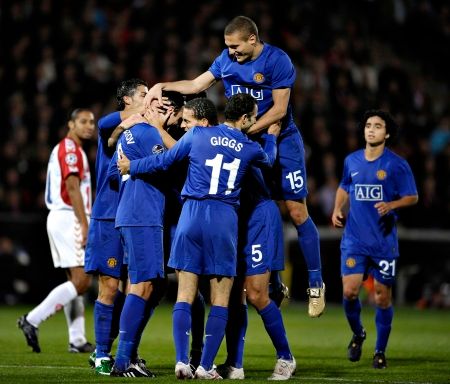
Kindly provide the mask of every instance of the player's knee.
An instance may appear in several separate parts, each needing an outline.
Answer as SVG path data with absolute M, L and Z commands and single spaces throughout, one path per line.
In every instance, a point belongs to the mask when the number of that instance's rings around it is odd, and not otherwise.
M 111 278 L 105 281 L 99 280 L 99 282 L 98 301 L 99 301 L 104 304 L 109 305 L 113 304 L 118 290 L 119 281 L 116 279 Z
M 288 206 L 287 204 L 288 211 L 291 219 L 295 225 L 300 225 L 304 223 L 308 218 L 309 217 L 307 209 L 305 203 L 295 202 L 291 202 Z
M 248 286 L 247 291 L 247 299 L 256 309 L 260 310 L 267 306 L 269 304 L 270 300 L 267 291 L 263 291 L 262 289 L 254 288 L 249 288 Z
M 381 308 L 384 309 L 385 309 L 391 306 L 392 304 L 390 295 L 383 292 L 379 292 L 381 293 L 375 293 L 375 298 L 374 296 L 376 306 Z
M 359 294 L 359 287 L 355 286 L 344 286 L 343 291 L 343 295 L 346 300 L 356 300 Z

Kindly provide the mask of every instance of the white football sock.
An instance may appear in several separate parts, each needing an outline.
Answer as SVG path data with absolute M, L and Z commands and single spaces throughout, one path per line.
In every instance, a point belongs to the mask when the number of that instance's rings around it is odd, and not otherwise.
M 85 334 L 84 300 L 82 296 L 78 296 L 64 306 L 64 312 L 66 317 L 69 333 L 69 343 L 70 343 L 78 347 L 86 343 L 87 342 Z
M 72 282 L 68 281 L 54 288 L 40 304 L 27 314 L 26 320 L 34 326 L 38 328 L 41 323 L 61 309 L 69 302 L 74 299 L 78 295 L 75 287 Z

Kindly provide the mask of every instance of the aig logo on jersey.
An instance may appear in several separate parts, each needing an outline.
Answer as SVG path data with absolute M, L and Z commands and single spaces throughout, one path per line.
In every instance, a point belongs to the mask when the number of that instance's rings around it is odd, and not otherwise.
M 382 185 L 368 184 L 356 184 L 355 187 L 355 196 L 356 200 L 361 201 L 382 201 L 383 199 L 383 192 Z
M 231 91 L 232 95 L 234 95 L 242 93 L 250 94 L 251 96 L 257 100 L 263 100 L 263 91 L 261 90 L 249 88 L 239 85 L 232 85 L 231 87 Z

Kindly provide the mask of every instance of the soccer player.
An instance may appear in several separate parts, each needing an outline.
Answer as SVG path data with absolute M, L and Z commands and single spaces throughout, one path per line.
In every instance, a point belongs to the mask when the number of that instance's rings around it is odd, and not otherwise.
M 353 362 L 360 361 L 363 343 L 366 337 L 366 332 L 361 321 L 361 306 L 359 294 L 363 280 L 368 273 L 374 277 L 376 311 L 375 316 L 377 335 L 372 367 L 382 369 L 387 367 L 385 355 L 393 317 L 392 298 L 392 285 L 395 279 L 397 259 L 399 255 L 396 225 L 397 217 L 397 209 L 417 204 L 418 196 L 413 174 L 407 162 L 386 147 L 386 141 L 394 138 L 397 128 L 396 123 L 389 113 L 379 110 L 368 110 L 363 117 L 365 148 L 354 152 L 347 156 L 345 160 L 342 180 L 337 190 L 334 210 L 332 216 L 332 222 L 335 227 L 345 227 L 341 242 L 341 268 L 343 288 L 343 304 L 345 313 L 353 335 L 348 347 L 348 359 Z M 344 213 L 348 208 L 348 216 Z
M 132 364 L 132 357 L 138 347 L 142 333 L 153 312 L 160 298 L 160 286 L 164 278 L 163 233 L 163 222 L 165 198 L 164 193 L 166 184 L 164 178 L 160 175 L 128 176 L 122 177 L 115 223 L 121 234 L 124 250 L 128 260 L 128 270 L 130 286 L 120 317 L 119 342 L 111 376 L 136 377 L 155 377 L 150 371 L 142 369 L 139 365 Z M 130 129 L 123 132 L 119 139 L 116 152 L 118 157 L 124 154 L 131 159 L 137 159 L 164 151 L 164 146 L 160 135 L 155 125 L 162 126 L 168 117 L 162 112 L 154 111 L 153 115 L 145 115 L 150 123 L 138 123 Z M 110 165 L 117 170 L 116 161 L 114 157 Z
M 292 109 L 289 102 L 291 90 L 294 84 L 296 75 L 294 66 L 286 53 L 278 48 L 260 40 L 256 24 L 249 17 L 237 16 L 225 27 L 224 36 L 227 47 L 215 60 L 208 70 L 194 79 L 154 84 L 146 97 L 146 104 L 156 97 L 162 103 L 162 90 L 177 91 L 184 94 L 197 93 L 209 88 L 218 80 L 222 80 L 227 98 L 240 93 L 250 94 L 258 103 L 258 119 L 248 133 L 259 135 L 272 124 L 282 121 L 281 133 L 278 139 L 278 157 L 274 172 L 275 197 L 284 201 L 298 233 L 298 241 L 307 265 L 309 280 L 309 287 L 307 291 L 309 298 L 308 314 L 312 317 L 318 317 L 323 313 L 325 306 L 325 286 L 322 280 L 319 235 L 317 228 L 309 216 L 306 203 L 307 185 L 303 141 L 292 115 Z
M 243 288 L 248 301 L 255 307 L 276 350 L 277 360 L 274 371 L 268 380 L 288 380 L 296 372 L 296 362 L 290 349 L 281 313 L 277 305 L 269 296 L 269 284 L 271 272 L 284 270 L 283 237 L 281 216 L 277 205 L 272 199 L 260 169 L 252 167 L 245 177 L 242 185 L 241 200 L 239 215 L 239 234 L 238 277 L 235 282 L 230 300 L 229 319 L 226 330 L 227 352 L 227 358 L 225 363 L 218 366 L 217 370 L 223 378 L 236 379 L 244 379 L 243 358 L 245 338 L 248 323 L 247 314 L 247 306 L 243 297 Z
M 175 235 L 169 265 L 179 271 L 179 280 L 177 301 L 173 313 L 173 327 L 176 357 L 175 375 L 179 378 L 192 378 L 188 355 L 189 335 L 191 328 L 191 305 L 197 293 L 199 275 L 209 276 L 211 291 L 211 307 L 205 330 L 205 343 L 200 364 L 195 373 L 195 377 L 201 379 L 220 379 L 221 377 L 213 367 L 213 362 L 223 338 L 228 317 L 228 300 L 236 270 L 237 244 L 237 207 L 239 202 L 240 184 L 243 176 L 252 164 L 260 166 L 271 166 L 276 157 L 276 137 L 270 134 L 266 135 L 266 152 L 256 143 L 248 139 L 244 134 L 256 121 L 257 107 L 256 101 L 249 94 L 240 94 L 230 97 L 225 108 L 225 123 L 211 127 L 195 127 L 189 130 L 177 143 L 173 148 L 161 155 L 130 162 L 130 175 L 134 175 L 168 168 L 173 163 L 189 157 L 188 175 L 181 195 L 185 200 Z
M 92 358 L 96 373 L 102 375 L 109 375 L 112 368 L 111 350 L 112 344 L 119 332 L 119 318 L 124 303 L 127 274 L 126 268 L 123 264 L 123 248 L 121 242 L 119 230 L 115 228 L 115 220 L 119 194 L 119 183 L 110 180 L 108 176 L 108 168 L 114 153 L 116 149 L 108 147 L 108 140 L 117 126 L 120 133 L 138 123 L 146 121 L 143 115 L 145 111 L 144 98 L 148 90 L 148 86 L 142 79 L 129 79 L 120 83 L 116 95 L 118 110 L 103 117 L 98 122 L 98 147 L 96 161 L 97 194 L 93 206 L 89 229 L 85 260 L 85 273 L 98 275 L 98 296 L 94 306 L 94 322 L 96 341 L 96 350 L 93 354 Z M 137 364 L 137 355 L 132 362 Z M 121 281 L 121 289 L 118 288 Z
M 40 304 L 27 314 L 18 319 L 18 326 L 23 332 L 27 342 L 34 352 L 41 352 L 38 337 L 38 328 L 42 322 L 63 308 L 66 316 L 69 334 L 69 352 L 92 352 L 95 347 L 86 340 L 83 295 L 90 286 L 91 278 L 84 271 L 84 248 L 86 244 L 88 229 L 89 216 L 91 212 L 91 180 L 88 159 L 82 148 L 84 142 L 91 139 L 95 132 L 94 114 L 88 109 L 80 108 L 73 111 L 68 122 L 69 130 L 67 136 L 56 145 L 51 154 L 48 165 L 45 195 L 45 201 L 49 211 L 47 222 L 47 229 L 53 261 L 55 268 L 63 268 L 66 272 L 68 281 L 54 288 Z

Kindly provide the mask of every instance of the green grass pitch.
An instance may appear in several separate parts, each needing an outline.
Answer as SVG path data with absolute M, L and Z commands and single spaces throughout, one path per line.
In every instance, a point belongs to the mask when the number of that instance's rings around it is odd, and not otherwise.
M 363 321 L 368 333 L 360 363 L 351 363 L 346 358 L 346 348 L 351 336 L 341 306 L 328 304 L 325 315 L 318 319 L 307 318 L 306 303 L 290 303 L 282 308 L 288 336 L 293 353 L 297 360 L 297 373 L 291 381 L 302 383 L 393 383 L 400 384 L 437 383 L 450 383 L 450 312 L 434 310 L 419 311 L 412 308 L 396 308 L 393 327 L 387 352 L 388 366 L 387 370 L 373 370 L 371 362 L 375 340 L 374 317 L 373 307 L 366 306 L 363 311 Z M 117 383 L 134 381 L 141 382 L 149 380 L 144 378 L 121 378 L 99 377 L 88 367 L 86 354 L 71 354 L 67 352 L 67 333 L 64 314 L 60 312 L 45 322 L 40 329 L 40 341 L 42 353 L 36 354 L 27 346 L 23 334 L 16 326 L 16 319 L 31 308 L 22 307 L 0 307 L 0 384 L 43 383 Z M 148 365 L 157 376 L 154 382 L 175 382 L 174 369 L 174 352 L 171 325 L 171 305 L 166 303 L 159 307 L 148 325 L 141 342 L 140 355 L 147 360 Z M 259 317 L 254 309 L 250 309 L 244 361 L 246 382 L 264 382 L 272 371 L 275 361 L 274 350 Z M 86 324 L 89 340 L 94 341 L 93 330 L 92 307 L 87 307 Z M 216 363 L 224 362 L 225 349 L 222 344 Z

